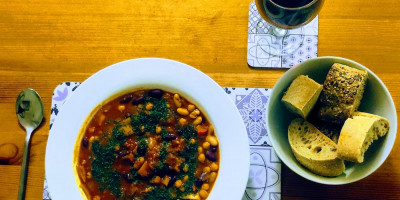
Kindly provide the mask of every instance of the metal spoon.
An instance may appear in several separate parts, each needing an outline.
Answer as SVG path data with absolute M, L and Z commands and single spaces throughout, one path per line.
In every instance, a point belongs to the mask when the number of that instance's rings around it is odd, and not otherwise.
M 18 200 L 21 200 L 25 198 L 25 190 L 27 170 L 27 165 L 29 158 L 29 149 L 30 139 L 33 131 L 39 126 L 42 121 L 43 117 L 43 104 L 40 97 L 37 92 L 32 89 L 24 89 L 18 96 L 16 102 L 16 112 L 19 122 L 25 129 L 27 133 L 25 140 L 23 158 L 22 162 L 21 171 L 20 181 L 18 195 Z

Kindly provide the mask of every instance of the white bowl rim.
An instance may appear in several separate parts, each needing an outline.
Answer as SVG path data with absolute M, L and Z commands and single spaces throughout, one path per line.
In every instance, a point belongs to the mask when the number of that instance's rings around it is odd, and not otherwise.
M 296 170 L 294 166 L 289 161 L 284 154 L 278 151 L 275 151 L 278 156 L 287 167 L 297 174 L 304 178 L 317 183 L 329 185 L 342 185 L 352 183 L 360 180 L 368 176 L 377 170 L 385 161 L 389 155 L 394 145 L 397 133 L 397 121 L 395 121 L 395 124 L 391 124 L 391 129 L 395 128 L 394 129 L 394 133 L 391 137 L 386 147 L 390 145 L 390 148 L 385 150 L 383 157 L 379 161 L 374 168 L 356 179 L 352 179 L 351 181 L 346 182 L 340 181 L 336 181 L 333 179 L 330 181 L 319 179 L 316 177 L 306 175 L 308 174 L 303 174 Z M 285 74 L 281 76 L 274 86 L 272 90 L 271 97 L 273 94 L 275 89 L 279 83 L 283 81 L 282 77 L 287 73 L 291 71 L 296 70 L 297 68 L 310 62 L 314 62 L 319 60 L 332 59 L 340 60 L 351 63 L 360 67 L 368 71 L 369 74 L 375 77 L 378 82 L 383 86 L 385 93 L 387 93 L 390 98 L 390 103 L 392 107 L 396 110 L 394 102 L 392 97 L 389 91 L 386 86 L 380 78 L 374 73 L 369 69 L 363 65 L 355 61 L 345 58 L 333 56 L 323 56 L 307 60 L 299 64 L 288 70 Z M 272 134 L 268 134 L 273 147 L 278 145 L 273 138 Z M 267 112 L 266 121 L 268 125 L 269 119 L 269 112 Z M 269 110 L 271 106 L 270 101 L 268 101 L 267 110 Z M 397 113 L 398 112 L 394 111 L 395 117 L 397 120 Z M 271 133 L 269 126 L 267 126 L 268 133 Z
M 79 199 L 83 198 L 77 187 L 72 167 L 73 147 L 62 143 L 67 141 L 71 136 L 65 133 L 74 129 L 73 144 L 86 116 L 91 112 L 93 108 L 111 96 L 129 88 L 152 88 L 156 87 L 173 92 L 177 91 L 190 101 L 196 104 L 213 124 L 220 142 L 220 168 L 217 179 L 208 199 L 219 199 L 227 197 L 231 199 L 242 199 L 247 183 L 250 164 L 250 153 L 246 129 L 241 116 L 234 103 L 221 87 L 213 80 L 202 72 L 191 66 L 173 60 L 158 58 L 139 58 L 124 61 L 114 64 L 97 72 L 82 83 L 62 106 L 49 134 L 46 150 L 45 165 L 47 182 L 53 199 Z M 83 97 L 88 97 L 88 93 L 93 91 L 99 93 L 99 97 L 94 97 L 82 103 Z M 77 118 L 75 124 L 66 124 L 71 117 L 71 112 L 75 112 L 73 117 Z M 109 88 L 122 83 L 129 83 L 129 84 L 108 92 Z M 92 84 L 109 81 L 109 86 L 99 87 Z M 75 108 L 79 103 L 84 104 L 92 104 L 89 108 L 82 106 Z M 158 75 L 172 71 L 175 75 L 163 76 Z M 120 78 L 109 77 L 115 74 L 120 71 Z M 199 96 L 212 93 L 212 96 Z M 66 157 L 61 159 L 58 153 Z M 126 80 L 128 75 L 130 75 L 131 80 Z M 222 117 L 229 116 L 229 121 Z M 136 74 L 125 74 L 132 71 Z M 189 78 L 178 77 L 184 75 Z

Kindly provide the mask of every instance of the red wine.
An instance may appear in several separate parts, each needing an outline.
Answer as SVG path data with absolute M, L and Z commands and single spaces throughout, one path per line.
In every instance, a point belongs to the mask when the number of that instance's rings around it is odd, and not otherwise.
M 296 28 L 303 25 L 307 24 L 309 22 L 317 15 L 323 4 L 324 0 L 256 0 L 257 9 L 263 18 L 267 21 L 281 28 L 287 29 Z
M 304 6 L 312 2 L 314 0 L 271 0 L 275 3 L 283 7 L 290 8 L 296 8 Z

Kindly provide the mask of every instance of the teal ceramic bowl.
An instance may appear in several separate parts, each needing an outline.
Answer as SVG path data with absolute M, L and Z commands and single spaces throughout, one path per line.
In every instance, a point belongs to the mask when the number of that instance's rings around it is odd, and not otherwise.
M 390 153 L 395 141 L 397 129 L 397 119 L 395 106 L 392 98 L 388 90 L 382 81 L 370 70 L 364 66 L 356 62 L 344 58 L 336 57 L 321 57 L 308 60 L 294 67 L 286 72 L 277 82 L 272 91 L 268 104 L 267 120 L 269 137 L 274 148 L 277 154 L 284 163 L 292 170 L 299 175 L 309 180 L 319 183 L 333 185 L 339 185 L 354 182 L 366 177 L 372 173 L 381 166 Z M 301 165 L 295 158 L 291 150 L 288 140 L 288 126 L 293 119 L 298 117 L 285 108 L 281 100 L 282 96 L 294 79 L 299 75 L 306 75 L 322 85 L 330 68 L 335 63 L 339 63 L 347 65 L 354 68 L 368 70 L 369 76 L 363 98 L 360 106 L 358 110 L 382 116 L 388 119 L 390 123 L 390 129 L 387 135 L 374 142 L 365 154 L 364 162 L 360 164 L 346 162 L 346 170 L 342 175 L 335 177 L 325 177 L 314 174 Z

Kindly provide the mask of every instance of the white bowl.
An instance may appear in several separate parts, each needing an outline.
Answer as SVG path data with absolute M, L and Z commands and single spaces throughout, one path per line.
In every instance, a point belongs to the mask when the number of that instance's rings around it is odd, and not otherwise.
M 268 109 L 267 118 L 269 138 L 277 154 L 284 163 L 294 172 L 307 179 L 318 183 L 336 185 L 344 184 L 354 182 L 366 177 L 372 173 L 380 167 L 386 159 L 390 153 L 395 141 L 397 129 L 397 118 L 395 106 L 392 98 L 388 90 L 382 81 L 370 70 L 364 66 L 356 62 L 344 58 L 336 57 L 321 57 L 308 60 L 294 67 L 286 72 L 278 81 L 273 88 L 268 104 Z M 300 75 L 306 75 L 322 85 L 330 68 L 335 63 L 341 63 L 357 69 L 362 69 L 368 71 L 368 79 L 364 94 L 359 110 L 360 111 L 366 112 L 382 116 L 388 119 L 390 123 L 390 129 L 386 136 L 374 142 L 366 152 L 364 162 L 360 164 L 346 163 L 346 169 L 344 174 L 336 177 L 325 177 L 314 174 L 297 162 L 291 150 L 288 140 L 288 124 L 297 116 L 286 109 L 281 101 L 283 94 L 295 78 Z
M 244 193 L 249 173 L 249 147 L 245 125 L 236 107 L 233 102 L 218 84 L 205 74 L 194 68 L 182 63 L 170 60 L 154 58 L 145 58 L 125 61 L 110 66 L 96 73 L 82 83 L 62 107 L 53 125 L 48 139 L 45 162 L 46 176 L 50 193 L 53 199 L 58 200 L 64 199 L 69 200 L 83 199 L 75 181 L 72 163 L 75 140 L 84 121 L 94 107 L 108 98 L 123 91 L 132 90 L 136 88 L 157 88 L 178 93 L 199 107 L 214 126 L 220 145 L 220 167 L 217 179 L 208 199 L 213 200 L 228 199 L 232 200 L 241 199 Z

